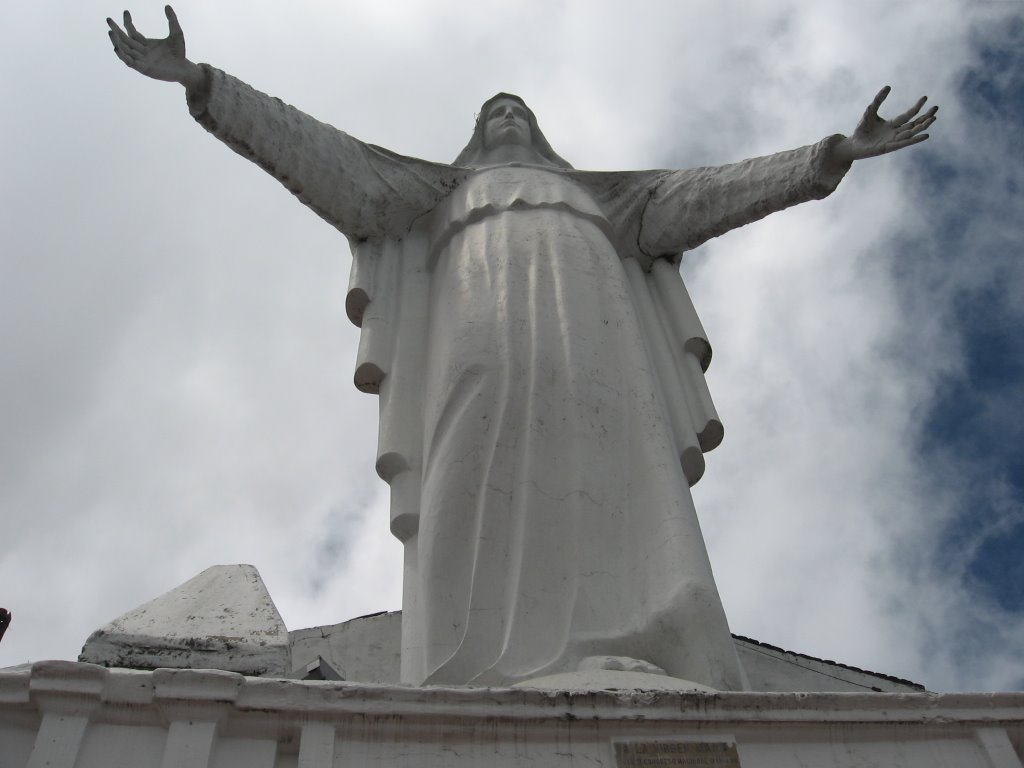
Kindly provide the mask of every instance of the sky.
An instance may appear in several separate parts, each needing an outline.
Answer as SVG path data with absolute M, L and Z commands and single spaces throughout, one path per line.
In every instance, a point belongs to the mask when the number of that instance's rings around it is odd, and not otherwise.
M 450 163 L 468 139 L 479 104 L 499 90 L 524 96 L 556 151 L 581 170 L 671 168 L 729 163 L 850 132 L 881 85 L 893 86 L 881 114 L 892 117 L 924 94 L 941 108 L 928 142 L 893 155 L 858 162 L 834 194 L 722 236 L 683 256 L 683 273 L 715 350 L 708 380 L 726 431 L 693 493 L 732 632 L 785 648 L 917 681 L 934 690 L 1024 690 L 1024 121 L 1024 3 L 949 0 L 581 2 L 289 2 L 179 0 L 176 6 L 192 60 L 210 63 L 355 136 L 404 154 Z M 6 44 L 0 49 L 0 471 L 0 603 L 14 618 L 0 646 L 0 667 L 49 658 L 74 659 L 91 631 L 215 564 L 252 563 L 259 569 L 289 629 L 334 623 L 401 605 L 401 547 L 388 533 L 387 488 L 374 472 L 377 402 L 351 385 L 358 334 L 342 307 L 351 260 L 346 240 L 257 168 L 224 147 L 189 117 L 180 85 L 151 81 L 126 68 L 112 53 L 104 21 L 123 9 L 97 0 L 16 0 L 5 5 Z M 167 34 L 160 3 L 130 9 L 144 35 Z

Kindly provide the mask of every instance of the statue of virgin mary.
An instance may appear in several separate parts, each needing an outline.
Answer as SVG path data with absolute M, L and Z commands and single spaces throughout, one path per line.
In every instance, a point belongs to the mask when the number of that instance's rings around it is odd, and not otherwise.
M 184 83 L 192 115 L 215 137 L 260 166 L 347 237 L 354 253 L 347 312 L 362 332 L 354 382 L 381 400 L 377 472 L 391 487 L 391 529 L 405 547 L 401 679 L 410 684 L 507 685 L 574 669 L 594 657 L 626 657 L 650 669 L 722 690 L 743 689 L 744 682 L 689 490 L 704 472 L 704 453 L 719 444 L 724 434 L 704 378 L 712 350 L 679 274 L 681 254 L 711 238 L 799 202 L 822 198 L 835 189 L 853 160 L 917 142 L 935 111 L 911 121 L 921 105 L 890 122 L 877 117 L 880 93 L 852 138 L 835 135 L 807 147 L 721 167 L 631 172 L 579 172 L 553 151 L 523 100 L 502 92 L 483 104 L 470 143 L 452 165 L 407 158 L 357 140 L 209 66 L 185 60 L 180 28 L 170 10 L 171 36 L 163 41 L 141 37 L 126 14 L 124 31 L 110 21 L 115 50 L 128 65 L 153 77 Z

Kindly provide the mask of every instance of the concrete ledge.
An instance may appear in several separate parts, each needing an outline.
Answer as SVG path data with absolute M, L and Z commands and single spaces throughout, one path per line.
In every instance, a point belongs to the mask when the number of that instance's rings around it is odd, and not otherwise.
M 735 744 L 743 766 L 862 766 L 866 764 L 1019 768 L 1024 732 L 1024 693 L 948 694 L 920 693 L 708 693 L 640 690 L 566 691 L 519 688 L 429 688 L 247 677 L 217 670 L 159 670 L 148 672 L 105 668 L 74 662 L 42 662 L 0 673 L 0 742 L 13 745 L 3 766 L 26 766 L 35 752 L 67 755 L 68 765 L 83 768 L 119 766 L 117 756 L 130 753 L 136 765 L 158 765 L 170 758 L 164 751 L 202 742 L 196 765 L 325 768 L 334 764 L 445 766 L 480 765 L 615 766 L 614 745 L 625 741 L 656 744 L 692 740 Z M 71 724 L 54 716 L 85 696 L 93 705 Z

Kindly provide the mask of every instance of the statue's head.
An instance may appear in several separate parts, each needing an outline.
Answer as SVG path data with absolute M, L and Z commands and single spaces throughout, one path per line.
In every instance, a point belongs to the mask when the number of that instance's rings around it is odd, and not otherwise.
M 477 116 L 475 128 L 470 141 L 453 163 L 458 166 L 473 167 L 487 164 L 489 154 L 499 148 L 518 145 L 530 148 L 535 158 L 530 161 L 565 168 L 573 167 L 554 151 L 541 131 L 534 114 L 520 97 L 505 93 L 499 93 L 486 101 Z
M 487 150 L 503 144 L 517 144 L 527 146 L 531 145 L 531 126 L 527 108 L 521 100 L 507 96 L 503 96 L 491 101 L 486 111 L 478 117 L 478 122 L 482 123 L 483 143 Z

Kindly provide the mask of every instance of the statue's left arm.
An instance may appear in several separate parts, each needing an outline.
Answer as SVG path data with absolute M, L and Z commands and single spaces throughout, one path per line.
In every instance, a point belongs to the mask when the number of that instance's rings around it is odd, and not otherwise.
M 890 91 L 886 86 L 871 102 L 852 136 L 833 135 L 813 145 L 724 166 L 664 172 L 652 186 L 640 217 L 637 245 L 640 251 L 651 258 L 675 258 L 683 251 L 694 248 L 707 240 L 801 202 L 824 198 L 836 188 L 854 161 L 887 153 L 924 141 L 929 136 L 925 131 L 935 119 L 937 106 L 918 116 L 925 100 L 920 98 L 910 109 L 891 120 L 885 120 L 878 115 L 878 108 Z

